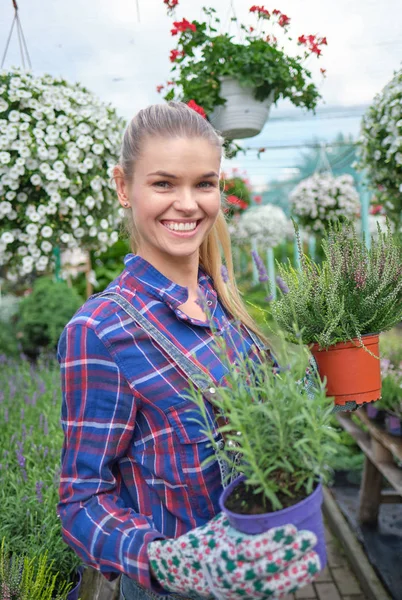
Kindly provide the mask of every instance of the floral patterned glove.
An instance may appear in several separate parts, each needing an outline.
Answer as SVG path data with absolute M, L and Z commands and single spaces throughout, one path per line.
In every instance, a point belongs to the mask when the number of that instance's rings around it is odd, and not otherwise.
M 317 540 L 312 532 L 298 530 L 292 525 L 271 529 L 263 534 L 255 535 L 242 534 L 231 527 L 224 513 L 220 513 L 204 526 L 195 529 L 175 539 L 163 540 L 156 540 L 148 545 L 148 553 L 153 573 L 161 585 L 168 591 L 182 595 L 188 598 L 216 598 L 220 600 L 252 600 L 270 598 L 275 600 L 304 586 L 312 581 L 320 570 L 320 561 L 318 555 L 312 550 Z

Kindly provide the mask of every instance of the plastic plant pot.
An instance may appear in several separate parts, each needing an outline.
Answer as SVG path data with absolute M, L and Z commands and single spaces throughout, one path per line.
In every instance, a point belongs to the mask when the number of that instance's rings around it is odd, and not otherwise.
M 325 566 L 327 561 L 324 528 L 321 506 L 323 501 L 322 485 L 320 483 L 313 492 L 303 500 L 296 504 L 278 511 L 261 514 L 248 515 L 233 512 L 226 508 L 225 503 L 233 491 L 241 482 L 245 481 L 245 476 L 240 476 L 229 484 L 223 491 L 219 500 L 220 508 L 227 516 L 230 523 L 233 528 L 243 533 L 250 534 L 257 534 L 262 533 L 272 528 L 282 526 L 288 524 L 292 524 L 300 530 L 308 530 L 313 532 L 316 536 L 318 541 L 314 549 L 319 556 L 322 570 Z
M 342 342 L 329 347 L 328 350 L 322 349 L 316 344 L 311 345 L 311 351 L 317 362 L 320 378 L 326 378 L 327 396 L 333 396 L 336 405 L 343 405 L 353 400 L 357 405 L 378 400 L 381 396 L 381 376 L 379 354 L 379 334 L 362 336 L 363 342 L 369 353 L 363 347 L 359 347 L 359 340 L 355 339 L 351 342 Z

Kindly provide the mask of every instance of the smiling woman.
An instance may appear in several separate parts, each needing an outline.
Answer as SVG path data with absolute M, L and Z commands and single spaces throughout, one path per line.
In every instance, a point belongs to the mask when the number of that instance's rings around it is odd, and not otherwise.
M 125 269 L 106 291 L 91 297 L 66 326 L 59 343 L 63 395 L 62 416 L 64 439 L 58 511 L 65 540 L 83 560 L 112 580 L 121 572 L 121 600 L 148 600 L 158 598 L 213 597 L 216 574 L 210 567 L 212 562 L 220 565 L 228 588 L 218 596 L 224 600 L 252 600 L 265 597 L 261 590 L 269 589 L 271 598 L 279 598 L 284 585 L 296 588 L 308 582 L 307 572 L 300 574 L 307 559 L 319 567 L 319 557 L 311 550 L 314 536 L 293 559 L 292 566 L 300 575 L 297 582 L 288 577 L 289 560 L 283 559 L 273 578 L 269 555 L 274 548 L 286 557 L 286 540 L 302 544 L 296 528 L 281 542 L 273 544 L 275 532 L 271 530 L 255 538 L 234 532 L 220 514 L 219 501 L 229 470 L 219 462 L 199 420 L 195 405 L 185 397 L 190 381 L 197 381 L 204 393 L 204 378 L 209 377 L 204 397 L 224 380 L 227 371 L 213 343 L 215 332 L 226 341 L 228 358 L 232 364 L 242 355 L 252 362 L 273 361 L 262 335 L 246 311 L 234 281 L 229 236 L 221 205 L 219 182 L 222 140 L 209 123 L 185 104 L 172 102 L 148 107 L 135 116 L 125 132 L 120 161 L 114 170 L 119 202 L 125 209 L 133 253 L 125 257 Z M 218 422 L 211 403 L 206 401 L 210 422 Z M 255 569 L 255 581 L 250 585 L 244 568 Z M 221 249 L 229 275 L 222 278 Z M 211 316 L 208 320 L 199 300 L 201 296 Z M 169 547 L 164 547 L 164 538 L 171 538 Z M 266 544 L 264 554 L 258 549 Z

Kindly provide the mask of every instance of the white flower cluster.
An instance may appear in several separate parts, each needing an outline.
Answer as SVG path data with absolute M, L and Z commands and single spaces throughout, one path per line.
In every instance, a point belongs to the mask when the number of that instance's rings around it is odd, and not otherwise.
M 360 209 L 360 200 L 352 176 L 347 174 L 336 177 L 328 173 L 321 174 L 317 173 L 299 183 L 292 191 L 289 196 L 291 211 L 300 225 L 310 232 L 320 233 L 324 231 L 328 222 L 343 217 L 352 220 L 358 217 Z
M 7 277 L 14 280 L 33 271 L 45 272 L 53 261 L 52 250 L 57 245 L 65 248 L 86 247 L 103 251 L 118 239 L 117 229 L 124 211 L 118 209 L 111 174 L 118 157 L 124 124 L 111 106 L 103 103 L 79 84 L 71 85 L 64 80 L 47 75 L 39 77 L 18 69 L 0 71 L 0 268 L 7 265 Z
M 395 216 L 397 222 L 402 210 L 402 70 L 395 74 L 393 78 L 377 96 L 363 118 L 361 128 L 360 145 L 358 151 L 359 161 L 358 168 L 365 168 L 371 181 L 377 188 L 377 195 L 380 202 Z
M 257 243 L 262 244 L 266 247 L 275 247 L 285 239 L 289 230 L 289 222 L 283 210 L 278 206 L 269 204 L 253 207 L 245 211 L 241 216 L 239 220 L 239 228 L 250 241 L 251 237 L 256 239 Z

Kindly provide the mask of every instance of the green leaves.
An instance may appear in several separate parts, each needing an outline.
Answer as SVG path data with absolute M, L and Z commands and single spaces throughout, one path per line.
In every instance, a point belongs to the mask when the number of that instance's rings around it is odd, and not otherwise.
M 290 292 L 272 304 L 272 311 L 279 324 L 288 334 L 290 339 L 295 341 L 294 324 L 301 326 L 301 334 L 304 344 L 317 343 L 324 349 L 338 342 L 359 338 L 366 334 L 389 330 L 402 319 L 402 249 L 397 239 L 389 230 L 384 233 L 379 230 L 378 239 L 372 238 L 371 249 L 368 250 L 363 240 L 359 239 L 352 224 L 345 222 L 329 226 L 323 241 L 325 260 L 321 266 L 314 263 L 306 255 L 302 255 L 302 268 L 297 270 L 288 265 L 278 264 L 279 273 L 289 287 Z
M 210 402 L 229 420 L 227 424 L 212 429 L 210 422 L 206 427 L 212 444 L 219 458 L 233 468 L 233 452 L 239 452 L 242 460 L 238 468 L 246 477 L 247 483 L 256 494 L 262 492 L 269 510 L 282 509 L 284 498 L 311 493 L 318 480 L 325 476 L 328 460 L 334 450 L 334 434 L 330 426 L 332 399 L 326 398 L 324 386 L 316 373 L 312 372 L 310 378 L 315 387 L 315 395 L 308 398 L 300 382 L 308 364 L 308 352 L 303 346 L 295 347 L 285 343 L 279 352 L 281 368 L 279 373 L 275 373 L 271 362 L 255 363 L 245 354 L 239 354 L 235 365 L 230 362 L 226 346 L 227 342 L 220 336 L 216 345 L 216 351 L 227 370 L 225 377 L 225 387 L 219 387 Z M 201 392 L 192 386 L 187 395 L 198 407 L 205 424 L 207 420 L 205 400 Z M 216 442 L 218 432 L 226 439 L 226 447 L 222 450 Z

